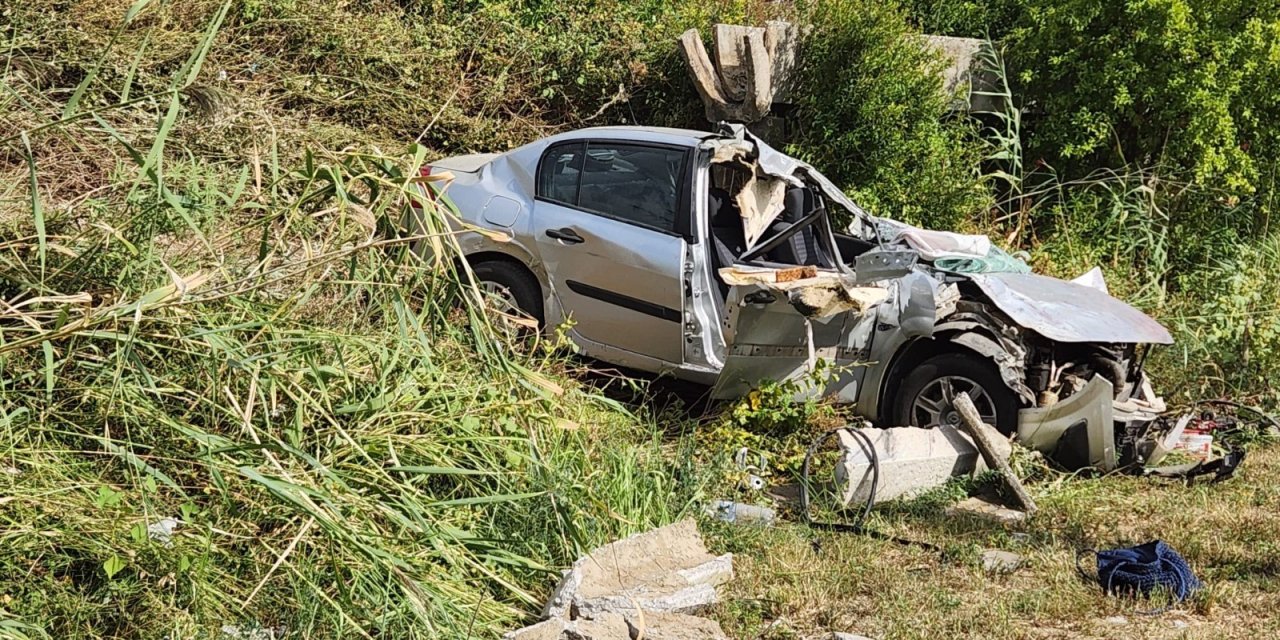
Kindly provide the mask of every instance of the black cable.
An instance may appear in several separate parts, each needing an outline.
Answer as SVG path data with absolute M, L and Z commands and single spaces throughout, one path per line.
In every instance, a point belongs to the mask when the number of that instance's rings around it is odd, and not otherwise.
M 877 539 L 895 542 L 904 545 L 918 546 L 942 554 L 943 550 L 936 545 L 915 540 L 906 539 L 865 528 L 864 524 L 874 506 L 880 475 L 880 463 L 876 449 L 870 438 L 864 433 L 848 427 L 839 427 L 819 435 L 808 448 L 803 463 L 801 473 L 800 504 L 806 524 L 815 529 L 860 534 Z M 863 447 L 871 463 L 872 475 L 870 488 L 865 505 L 861 513 L 853 523 L 820 522 L 813 519 L 811 510 L 809 494 L 811 461 L 818 448 L 834 435 L 842 431 L 849 433 Z

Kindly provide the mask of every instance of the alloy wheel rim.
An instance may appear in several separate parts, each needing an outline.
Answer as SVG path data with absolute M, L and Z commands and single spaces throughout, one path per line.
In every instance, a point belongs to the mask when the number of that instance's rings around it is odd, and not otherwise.
M 943 376 L 932 381 L 918 393 L 911 406 L 910 418 L 915 426 L 928 427 L 943 425 L 960 428 L 961 419 L 953 404 L 955 396 L 962 391 L 968 394 L 983 421 L 995 427 L 997 416 L 994 401 L 981 385 L 969 378 L 962 376 Z

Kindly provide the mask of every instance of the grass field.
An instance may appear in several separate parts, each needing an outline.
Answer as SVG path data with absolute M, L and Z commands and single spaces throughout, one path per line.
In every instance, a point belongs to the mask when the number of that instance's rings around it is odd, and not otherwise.
M 1008 531 L 990 523 L 946 517 L 937 502 L 914 509 L 883 509 L 872 514 L 872 529 L 943 547 L 946 557 L 927 549 L 850 534 L 814 531 L 800 524 L 754 530 L 719 524 L 712 529 L 718 546 L 738 553 L 732 596 L 718 609 L 718 618 L 738 638 L 792 638 L 828 631 L 854 632 L 883 640 L 950 638 L 1264 638 L 1280 636 L 1277 546 L 1280 542 L 1280 449 L 1274 447 L 1253 449 L 1237 477 L 1222 484 L 1189 486 L 1169 481 L 1117 476 L 1095 479 L 1061 477 L 1040 481 L 1029 486 L 1042 511 L 1022 527 Z M 1076 550 L 1134 545 L 1161 538 L 1185 556 L 1207 588 L 1195 599 L 1159 615 L 1142 615 L 1159 604 L 1104 596 L 1096 584 L 1079 578 L 1075 566 Z M 1026 564 L 1009 575 L 984 572 L 977 554 L 988 547 L 1022 554 Z
M 473 289 L 450 267 L 458 250 L 440 212 L 424 201 L 427 229 L 411 238 L 398 227 L 425 163 L 456 151 L 501 150 L 561 129 L 630 119 L 633 105 L 679 112 L 697 100 L 681 77 L 668 77 L 675 35 L 691 24 L 764 19 L 776 5 L 745 1 L 556 3 L 242 0 L 33 0 L 0 6 L 0 569 L 0 639 L 221 638 L 223 627 L 293 638 L 491 638 L 533 620 L 563 567 L 598 544 L 699 513 L 706 500 L 737 495 L 730 455 L 739 445 L 768 450 L 779 470 L 793 468 L 811 435 L 840 422 L 843 410 L 767 401 L 690 410 L 645 380 L 586 371 L 560 344 L 516 351 L 496 337 Z M 1123 476 L 1088 480 L 1043 473 L 1031 486 L 1044 511 L 1019 536 L 939 516 L 946 494 L 874 513 L 875 528 L 945 547 L 947 554 L 786 524 L 763 531 L 703 521 L 711 545 L 738 553 L 738 577 L 714 614 L 736 638 L 792 638 L 831 629 L 880 637 L 1266 637 L 1275 635 L 1280 451 L 1258 447 L 1229 484 L 1189 488 Z M 1188 291 L 1227 284 L 1222 298 L 1185 296 L 1160 309 L 1182 342 L 1156 362 L 1176 401 L 1232 390 L 1274 399 L 1275 386 L 1240 388 L 1280 351 L 1271 317 L 1280 244 L 1271 239 L 1196 272 Z M 1157 618 L 1135 614 L 1144 605 L 1107 599 L 1073 575 L 1074 548 L 1142 542 L 1159 536 L 1184 552 L 1210 587 L 1200 600 Z M 1065 272 L 1101 262 L 1124 295 L 1148 290 L 1126 252 L 1060 235 L 1035 247 L 1039 266 Z M 1094 196 L 1117 213 L 1101 223 L 1085 205 L 1057 211 L 1062 224 L 1144 245 L 1130 230 L 1156 219 L 1101 191 L 1136 185 L 1105 183 Z M 1010 576 L 987 576 L 974 563 L 984 546 L 1022 552 L 1029 564 Z M 438 261 L 408 251 L 425 244 Z

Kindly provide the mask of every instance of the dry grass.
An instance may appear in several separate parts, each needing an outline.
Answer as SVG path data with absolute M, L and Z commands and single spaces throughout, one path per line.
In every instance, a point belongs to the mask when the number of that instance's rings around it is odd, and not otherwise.
M 926 549 L 840 533 L 817 533 L 796 525 L 761 532 L 724 528 L 726 546 L 740 552 L 732 595 L 719 611 L 722 622 L 739 638 L 798 638 L 822 631 L 851 631 L 882 640 L 947 637 L 980 638 L 1262 638 L 1280 635 L 1277 547 L 1280 543 L 1280 448 L 1253 451 L 1236 478 L 1223 484 L 1186 487 L 1176 483 L 1120 476 L 1093 480 L 1073 479 L 1030 487 L 1043 511 L 1022 529 L 1030 537 L 1022 540 L 990 524 L 951 519 L 938 513 L 880 515 L 876 527 L 945 548 L 946 560 Z M 1074 563 L 1076 548 L 1108 548 L 1139 543 L 1163 538 L 1186 557 L 1208 588 L 1196 599 L 1161 615 L 1141 615 L 1152 604 L 1108 597 L 1077 576 Z M 985 574 L 977 553 L 987 547 L 1021 553 L 1027 563 L 1011 575 Z

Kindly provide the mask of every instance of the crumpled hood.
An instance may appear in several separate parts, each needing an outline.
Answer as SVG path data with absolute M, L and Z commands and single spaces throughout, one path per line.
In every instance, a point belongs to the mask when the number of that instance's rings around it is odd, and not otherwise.
M 1089 342 L 1154 344 L 1170 344 L 1174 341 L 1167 329 L 1143 312 L 1095 288 L 1038 274 L 992 273 L 964 275 L 978 285 L 997 307 L 1020 325 L 1058 342 L 1076 343 Z

